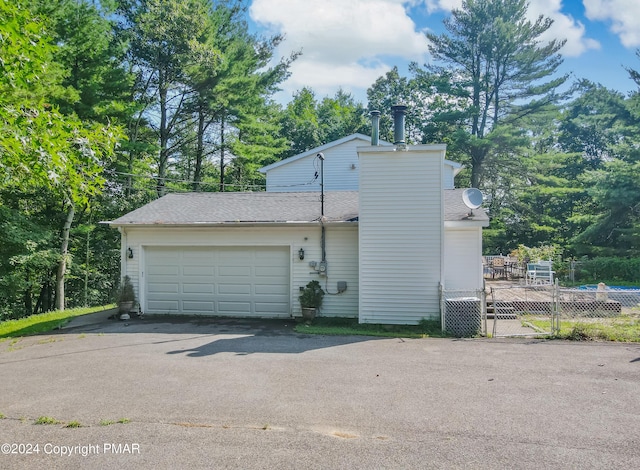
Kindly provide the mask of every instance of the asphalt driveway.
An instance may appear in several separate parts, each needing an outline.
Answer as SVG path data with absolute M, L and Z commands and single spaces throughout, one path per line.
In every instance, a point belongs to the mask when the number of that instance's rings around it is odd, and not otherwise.
M 0 446 L 0 468 L 232 468 L 245 469 L 296 468 L 640 468 L 640 344 L 579 343 L 532 340 L 379 339 L 364 337 L 324 337 L 294 333 L 290 322 L 199 320 L 189 321 L 146 318 L 129 322 L 103 320 L 97 324 L 79 324 L 55 334 L 0 342 Z M 41 417 L 60 421 L 56 424 L 33 424 Z M 81 427 L 64 427 L 71 422 Z

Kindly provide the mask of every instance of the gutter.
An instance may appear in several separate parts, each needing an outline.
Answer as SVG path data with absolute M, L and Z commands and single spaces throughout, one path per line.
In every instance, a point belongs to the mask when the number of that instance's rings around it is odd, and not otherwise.
M 214 222 L 170 223 L 164 223 L 160 222 L 154 223 L 115 223 L 112 221 L 103 221 L 98 223 L 108 225 L 114 228 L 123 229 L 128 227 L 143 228 L 163 227 L 172 228 L 205 227 L 203 228 L 216 227 L 276 227 L 299 226 L 317 226 L 318 220 L 312 221 L 296 221 L 274 222 Z M 325 221 L 325 225 L 358 225 L 358 220 L 345 220 L 343 221 Z

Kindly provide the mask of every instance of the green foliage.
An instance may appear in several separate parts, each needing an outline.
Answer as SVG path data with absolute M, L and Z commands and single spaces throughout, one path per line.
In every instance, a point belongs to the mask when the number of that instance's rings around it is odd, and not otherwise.
M 515 257 L 521 264 L 529 262 L 546 261 L 546 260 L 559 261 L 560 249 L 559 247 L 552 245 L 545 245 L 533 248 L 520 244 L 517 249 L 513 250 L 510 254 L 510 256 Z
M 605 322 L 590 323 L 577 321 L 562 321 L 560 324 L 560 332 L 555 336 L 559 338 L 576 341 L 605 341 L 628 342 L 640 342 L 640 320 L 636 317 L 618 317 Z
M 60 424 L 62 423 L 58 420 L 54 418 L 47 416 L 40 416 L 35 422 L 34 424 L 41 425 L 47 425 Z
M 302 153 L 313 148 L 355 133 L 369 133 L 370 125 L 364 107 L 355 101 L 351 95 L 340 89 L 333 98 L 325 97 L 319 102 L 310 88 L 304 88 L 294 94 L 292 101 L 286 106 L 281 119 L 282 134 L 286 137 L 288 146 L 287 150 L 281 154 L 281 158 L 285 158 Z
M 68 322 L 72 318 L 105 310 L 109 308 L 113 308 L 113 304 L 104 306 L 87 308 L 67 309 L 63 311 L 55 311 L 34 315 L 28 317 L 15 320 L 3 320 L 0 324 L 0 338 L 26 336 L 48 332 L 56 329 Z
M 431 54 L 439 64 L 427 67 L 431 72 L 450 77 L 452 83 L 445 83 L 441 91 L 457 101 L 466 92 L 466 127 L 470 138 L 465 140 L 472 168 L 471 183 L 472 187 L 479 187 L 482 180 L 484 162 L 498 150 L 504 152 L 508 145 L 514 148 L 518 145 L 500 138 L 500 146 L 487 137 L 501 125 L 514 126 L 522 118 L 538 111 L 555 99 L 554 90 L 566 80 L 566 76 L 553 78 L 563 59 L 558 53 L 565 41 L 544 42 L 539 39 L 551 26 L 552 20 L 541 16 L 532 22 L 527 15 L 528 3 L 524 0 L 465 0 L 460 9 L 453 9 L 451 17 L 444 20 L 444 26 L 447 32 L 439 35 L 427 32 Z M 459 121 L 460 114 L 456 113 L 453 117 Z
M 124 278 L 118 294 L 118 303 L 131 302 L 135 302 L 136 300 L 134 288 L 128 275 L 123 277 Z
M 590 259 L 581 259 L 575 262 L 576 269 L 575 276 L 576 280 L 585 283 L 612 282 L 626 282 L 638 285 L 640 282 L 640 258 L 636 257 L 630 258 L 608 257 L 595 257 Z
M 367 90 L 368 106 L 369 111 L 377 110 L 381 112 L 379 124 L 380 139 L 390 142 L 394 142 L 394 132 L 392 106 L 399 104 L 410 104 L 406 110 L 405 123 L 405 139 L 410 144 L 417 144 L 425 142 L 423 127 L 431 122 L 433 105 L 430 84 L 409 78 L 400 76 L 398 68 L 394 67 L 383 76 L 377 79 Z
M 640 162 L 630 163 L 619 160 L 615 160 L 603 164 L 601 169 L 587 172 L 583 177 L 585 186 L 595 205 L 595 210 L 592 214 L 589 227 L 575 237 L 573 241 L 584 252 L 587 246 L 592 253 L 604 255 L 633 256 L 637 251 L 640 244 L 640 177 Z
M 311 280 L 305 287 L 299 297 L 299 300 L 302 308 L 317 308 L 321 307 L 325 293 L 320 284 L 317 280 Z

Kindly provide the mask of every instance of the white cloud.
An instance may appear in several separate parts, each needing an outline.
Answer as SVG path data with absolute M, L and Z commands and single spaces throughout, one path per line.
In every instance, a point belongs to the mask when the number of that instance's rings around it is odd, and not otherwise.
M 568 41 L 560 52 L 563 56 L 576 57 L 590 49 L 596 49 L 600 48 L 600 44 L 596 40 L 586 37 L 586 31 L 584 25 L 571 16 L 562 12 L 562 6 L 563 0 L 529 0 L 528 16 L 530 20 L 535 21 L 539 15 L 543 15 L 554 20 L 553 24 L 549 29 L 540 39 L 547 41 L 555 39 Z M 455 8 L 460 8 L 462 4 L 462 0 L 424 0 L 429 12 L 440 11 L 450 11 Z M 585 4 L 590 1 L 595 2 L 607 2 L 612 0 L 584 0 Z M 635 2 L 638 0 L 627 0 L 627 2 Z M 622 3 L 626 0 L 617 0 Z M 565 2 L 576 0 L 564 0 Z
M 566 40 L 566 44 L 560 51 L 562 55 L 569 57 L 576 57 L 581 55 L 589 49 L 600 49 L 600 44 L 597 40 L 586 37 L 586 28 L 581 22 L 566 14 L 561 11 L 563 0 L 531 0 L 528 11 L 530 19 L 534 19 L 541 15 L 551 18 L 554 22 L 547 32 L 540 39 L 548 41 L 553 39 Z
M 305 86 L 311 87 L 321 94 L 332 94 L 339 87 L 348 90 L 352 88 L 366 88 L 393 66 L 395 59 L 424 61 L 428 51 L 426 39 L 409 16 L 404 5 L 414 3 L 400 0 L 326 0 L 321 1 L 298 0 L 254 0 L 250 8 L 250 16 L 256 23 L 277 33 L 282 33 L 286 36 L 278 53 L 286 56 L 290 51 L 302 50 L 302 55 L 293 63 L 291 77 L 284 86 L 287 90 L 294 91 Z
M 409 9 L 426 8 L 427 12 L 450 11 L 463 5 L 461 0 L 253 0 L 250 9 L 251 18 L 260 27 L 274 34 L 284 34 L 285 39 L 277 52 L 278 57 L 288 56 L 292 51 L 302 51 L 302 55 L 291 66 L 291 76 L 281 87 L 285 90 L 279 97 L 288 102 L 293 92 L 307 86 L 315 90 L 319 97 L 334 94 L 339 87 L 354 94 L 358 100 L 364 100 L 364 90 L 395 65 L 402 65 L 412 60 L 422 63 L 428 59 L 428 44 L 423 34 L 426 24 L 417 25 L 409 14 Z M 575 0 L 530 0 L 529 15 L 533 21 L 540 13 L 553 19 L 554 23 L 542 40 L 568 39 L 560 53 L 568 57 L 578 56 L 589 49 L 599 48 L 599 42 L 587 37 L 584 25 L 569 15 L 562 12 L 562 3 Z M 616 3 L 619 11 L 630 11 L 622 7 L 625 0 L 584 0 L 591 14 L 597 17 L 613 18 L 613 13 L 602 5 Z M 640 22 L 640 7 L 636 5 L 637 0 L 628 0 L 638 13 L 631 16 Z
M 611 22 L 611 30 L 620 37 L 622 44 L 626 47 L 630 48 L 640 46 L 640 3 L 636 0 L 583 0 L 586 16 L 590 19 Z

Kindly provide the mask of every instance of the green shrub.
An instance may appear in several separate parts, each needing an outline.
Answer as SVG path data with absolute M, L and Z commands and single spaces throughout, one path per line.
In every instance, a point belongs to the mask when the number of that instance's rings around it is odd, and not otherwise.
M 590 259 L 583 259 L 575 262 L 575 280 L 588 283 L 606 282 L 607 281 L 625 282 L 635 284 L 640 282 L 640 258 L 597 257 Z

